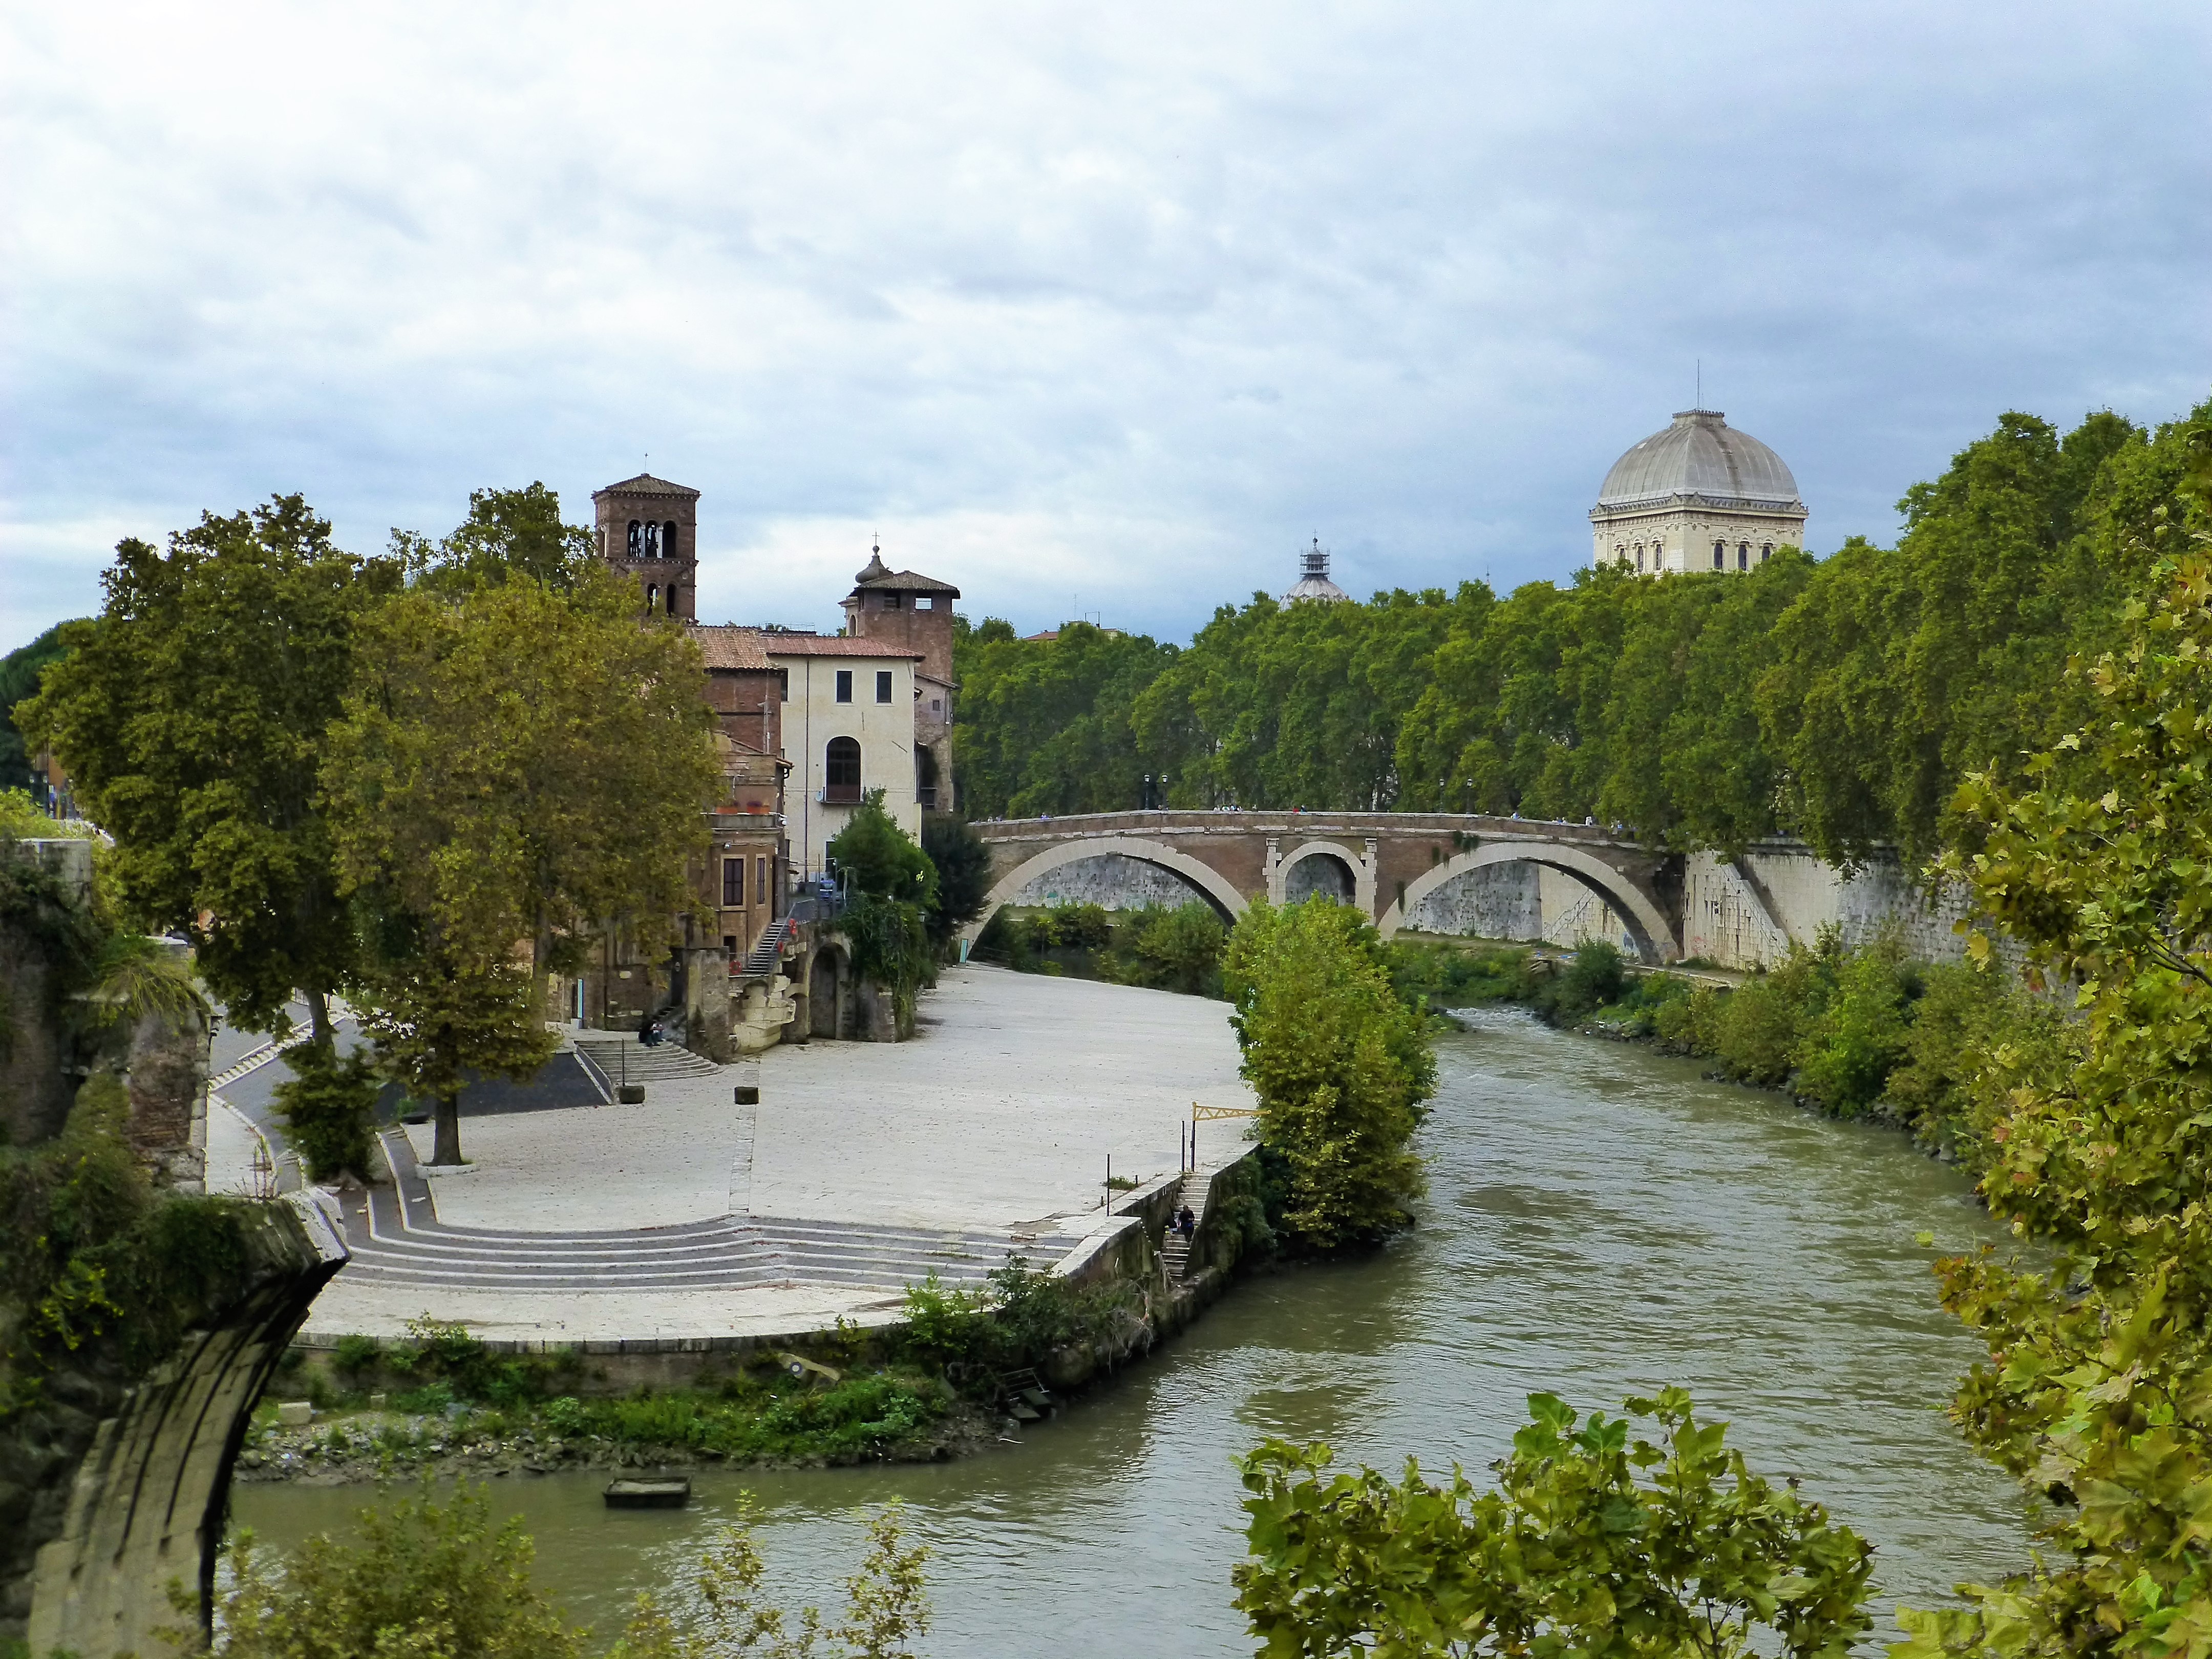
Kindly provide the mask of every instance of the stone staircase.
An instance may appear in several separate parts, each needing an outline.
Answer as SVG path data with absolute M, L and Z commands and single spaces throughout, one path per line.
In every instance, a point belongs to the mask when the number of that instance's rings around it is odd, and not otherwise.
M 1188 1204 L 1194 1216 L 1194 1231 L 1204 1223 L 1207 1197 L 1213 1172 L 1211 1167 L 1192 1170 L 1185 1174 L 1178 1188 L 1176 1206 L 1176 1213 Z M 1166 1274 L 1170 1283 L 1179 1281 L 1185 1276 L 1188 1267 L 1191 1241 L 1171 1227 L 1162 1247 L 1162 1258 Z
M 612 1085 L 623 1082 L 641 1084 L 717 1074 L 722 1068 L 669 1040 L 650 1047 L 639 1042 L 634 1035 L 609 1033 L 580 1035 L 575 1040 L 575 1049 Z
M 740 972 L 746 977 L 764 977 L 773 973 L 781 957 L 783 946 L 795 931 L 798 922 L 795 917 L 787 915 L 769 923 L 744 959 Z

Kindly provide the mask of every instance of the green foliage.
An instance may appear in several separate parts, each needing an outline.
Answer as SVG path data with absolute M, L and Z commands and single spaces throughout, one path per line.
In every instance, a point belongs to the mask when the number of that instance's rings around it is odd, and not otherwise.
M 242 1289 L 247 1259 L 242 1205 L 229 1200 L 154 1196 L 124 1137 L 129 1104 L 121 1083 L 104 1073 L 87 1079 L 60 1136 L 37 1147 L 0 1153 L 0 1424 L 39 1404 L 47 1376 L 63 1364 L 129 1381 L 167 1356 L 192 1322 L 234 1300 Z
M 848 903 L 836 926 L 850 944 L 854 969 L 862 978 L 871 980 L 890 995 L 900 1036 L 910 1035 L 918 990 L 935 981 L 936 956 L 929 942 L 926 914 L 919 904 L 862 893 Z
M 15 711 L 27 732 L 49 743 L 69 773 L 81 807 L 115 839 L 114 879 L 126 917 L 149 931 L 181 933 L 193 941 L 199 974 L 240 1026 L 270 1028 L 295 993 L 306 992 L 321 1030 L 326 994 L 350 981 L 355 958 L 318 779 L 327 731 L 352 683 L 356 635 L 363 613 L 398 586 L 398 568 L 390 561 L 362 561 L 331 546 L 329 526 L 295 495 L 172 534 L 166 553 L 132 538 L 118 543 L 99 617 L 64 625 L 64 655 L 46 668 L 39 694 Z
M 457 1093 L 470 1072 L 527 1078 L 550 1053 L 540 980 L 552 959 L 612 921 L 647 948 L 690 902 L 685 861 L 704 844 L 703 808 L 719 783 L 696 647 L 674 626 L 640 620 L 634 584 L 595 563 L 563 586 L 519 573 L 500 582 L 422 580 L 364 618 L 356 645 L 358 672 L 322 748 L 321 786 L 328 805 L 340 890 L 352 898 L 366 942 L 358 997 L 386 1070 L 437 1109 L 436 1162 L 459 1161 Z
M 1426 1009 L 1471 1006 L 1506 1000 L 1527 1000 L 1533 987 L 1527 950 L 1470 948 L 1437 942 L 1393 939 L 1382 949 L 1393 987 L 1407 1005 Z
M 935 902 L 938 873 L 927 853 L 884 811 L 883 790 L 868 790 L 837 835 L 823 848 L 828 863 L 848 884 L 852 893 L 929 908 Z
M 1243 1058 L 1241 1071 L 1258 1097 L 1260 1139 L 1286 1158 L 1291 1178 L 1280 1224 L 1294 1244 L 1314 1250 L 1377 1241 L 1410 1223 L 1408 1206 L 1423 1189 L 1420 1164 L 1409 1146 L 1436 1083 L 1435 1061 L 1423 1038 L 1420 1019 L 1395 994 L 1375 928 L 1350 907 L 1318 900 L 1279 908 L 1261 901 L 1245 913 L 1230 936 L 1222 971 Z
M 718 1392 L 675 1389 L 623 1399 L 586 1399 L 557 1395 L 539 1408 L 542 1422 L 564 1438 L 599 1437 L 622 1445 L 683 1450 L 739 1460 L 799 1460 L 849 1462 L 881 1457 L 942 1421 L 953 1402 L 946 1387 L 929 1376 L 879 1371 L 848 1376 L 826 1387 L 795 1382 L 779 1375 L 764 1383 L 744 1378 Z M 434 1412 L 440 1407 L 426 1400 L 402 1409 Z
M 2022 782 L 1978 773 L 1960 790 L 1956 809 L 1978 828 L 1978 851 L 1946 860 L 2043 972 L 2077 986 L 2080 1030 L 2071 1065 L 2053 1065 L 2031 1046 L 1998 1045 L 1973 1093 L 1990 1162 L 1980 1188 L 1993 1213 L 2055 1252 L 2056 1260 L 2024 1266 L 1984 1253 L 1939 1264 L 1945 1302 L 1990 1349 L 1960 1389 L 1954 1415 L 1978 1448 L 2044 1498 L 2035 1570 L 1995 1587 L 1967 1587 L 1969 1609 L 1913 1614 L 1905 1659 L 1953 1655 L 2201 1655 L 2212 1643 L 2212 433 L 2198 436 L 2186 514 L 2168 517 L 2148 599 L 2130 606 L 2118 646 L 2075 667 L 2072 693 L 2092 701 L 2096 719 L 2021 769 Z
M 340 1337 L 333 1355 L 333 1368 L 342 1375 L 372 1372 L 382 1363 L 383 1344 L 376 1337 L 356 1334 L 349 1334 Z
M 393 548 L 419 586 L 453 593 L 520 580 L 563 592 L 575 589 L 591 578 L 596 562 L 596 538 L 591 528 L 563 525 L 557 494 L 538 481 L 519 489 L 472 491 L 468 518 L 453 532 L 435 544 L 414 532 L 396 532 Z
M 963 810 L 971 817 L 1125 810 L 1138 805 L 1143 774 L 1160 769 L 1144 761 L 1132 720 L 1132 701 L 1175 656 L 1174 649 L 1138 635 L 1111 636 L 1086 623 L 1070 623 L 1052 641 L 1020 641 L 1004 621 L 988 620 L 975 629 L 956 617 L 954 668 L 961 684 L 954 734 L 956 772 Z
M 0 839 L 12 840 L 62 838 L 98 840 L 94 829 L 82 820 L 52 818 L 30 794 L 20 788 L 0 789 Z
M 1060 1347 L 1088 1345 L 1121 1352 L 1142 1325 L 1137 1291 L 1124 1281 L 1079 1285 L 1047 1270 L 1033 1270 L 1017 1256 L 988 1275 L 986 1285 L 972 1289 L 945 1286 L 934 1275 L 906 1291 L 903 1350 L 908 1358 L 968 1391 L 989 1392 L 992 1373 L 1038 1365 Z
M 1567 970 L 1557 978 L 1554 1006 L 1561 1018 L 1576 1018 L 1619 1000 L 1627 979 L 1620 950 L 1607 940 L 1587 940 L 1577 946 Z
M 1358 1652 L 1386 1659 L 1483 1655 L 1636 1659 L 1668 1654 L 1729 1659 L 1757 1652 L 1806 1659 L 1844 1659 L 1866 1630 L 1871 1547 L 1787 1485 L 1779 1490 L 1724 1444 L 1724 1425 L 1698 1425 L 1687 1395 L 1670 1388 L 1655 1401 L 1630 1399 L 1626 1409 L 1661 1424 L 1661 1443 L 1629 1439 L 1629 1422 L 1594 1413 L 1586 1424 L 1553 1395 L 1530 1395 L 1531 1422 L 1516 1433 L 1513 1455 L 1495 1465 L 1497 1488 L 1479 1492 L 1459 1468 L 1443 1486 L 1425 1480 L 1412 1461 L 1395 1484 L 1371 1469 L 1329 1475 L 1330 1449 L 1267 1440 L 1243 1461 L 1249 1559 L 1233 1570 L 1238 1606 L 1265 1659 L 1324 1659 Z
M 272 1091 L 276 1109 L 284 1120 L 288 1139 L 304 1160 L 311 1181 L 327 1183 L 347 1173 L 367 1182 L 374 1174 L 373 1145 L 374 1111 L 380 1086 L 371 1056 L 356 1048 L 340 1059 L 331 1043 L 311 1040 L 287 1048 L 283 1057 L 293 1077 L 276 1085 Z
M 925 816 L 921 846 L 937 875 L 936 892 L 927 908 L 927 929 L 932 945 L 941 957 L 950 953 L 951 939 L 981 912 L 993 884 L 989 848 L 965 820 L 948 815 L 933 813 Z
M 931 1614 L 922 1570 L 931 1551 L 908 1543 L 898 1503 L 889 1504 L 869 1520 L 867 1549 L 857 1573 L 843 1581 L 848 1603 L 842 1620 L 831 1624 L 816 1607 L 804 1607 L 795 1620 L 763 1598 L 764 1564 L 751 1538 L 758 1513 L 750 1494 L 740 1494 L 734 1520 L 701 1559 L 690 1600 L 705 1610 L 703 1619 L 681 1626 L 647 1594 L 637 1598 L 629 1624 L 611 1659 L 713 1659 L 738 1652 L 775 1659 L 913 1659 L 912 1643 L 929 1631 Z
M 1747 574 L 1688 574 L 1650 580 L 1607 569 L 1495 595 L 1486 586 L 1376 595 L 1364 604 L 1222 606 L 1185 650 L 1072 624 L 1054 641 L 1023 641 L 996 621 L 959 634 L 956 660 L 963 687 L 955 736 L 967 809 L 979 816 L 1122 810 L 1136 805 L 1144 774 L 1166 775 L 1175 805 L 1475 811 L 1626 824 L 1665 844 L 1737 850 L 1775 832 L 1802 835 L 1825 856 L 1850 860 L 1896 846 L 1915 869 L 1962 823 L 1946 804 L 1966 770 L 1996 765 L 2003 775 L 2080 719 L 2084 700 L 2059 673 L 2069 653 L 2105 648 L 2145 562 L 2132 546 L 2168 506 L 2189 464 L 2187 423 L 2146 434 L 2104 412 L 2063 436 L 2044 422 L 2012 413 L 1905 500 L 1907 531 L 1893 550 L 1855 541 L 1820 562 L 1787 548 Z
M 1109 951 L 1100 961 L 1101 978 L 1212 998 L 1222 995 L 1220 963 L 1230 931 L 1211 904 L 1195 900 L 1174 907 L 1147 905 L 1123 914 L 1113 923 Z
M 0 659 L 0 793 L 17 793 L 36 787 L 43 789 L 44 780 L 33 770 L 33 753 L 14 717 L 16 706 L 37 692 L 43 671 L 66 652 L 61 638 L 62 624 L 56 624 Z
M 428 1489 L 386 1510 L 363 1508 L 355 1517 L 359 1541 L 343 1545 L 325 1534 L 308 1539 L 289 1559 L 273 1568 L 248 1531 L 236 1537 L 228 1551 L 230 1587 L 217 1597 L 216 1622 L 222 1636 L 211 1650 L 223 1659 L 393 1659 L 403 1654 L 428 1659 L 581 1659 L 585 1632 L 568 1626 L 556 1608 L 530 1582 L 534 1550 L 519 1516 L 493 1530 L 485 1491 L 464 1487 L 444 1503 Z M 194 1628 L 172 1632 L 172 1640 L 186 1651 L 208 1651 Z M 195 1611 L 193 1596 L 173 1589 L 180 1613 Z

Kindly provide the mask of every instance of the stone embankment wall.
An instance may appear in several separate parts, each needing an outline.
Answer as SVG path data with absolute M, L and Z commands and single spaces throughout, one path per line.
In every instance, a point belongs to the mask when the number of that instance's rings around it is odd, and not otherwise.
M 131 1384 L 97 1370 L 64 1370 L 48 1378 L 46 1402 L 10 1425 L 2 1483 L 19 1487 L 3 1497 L 27 1518 L 0 1547 L 0 1627 L 26 1632 L 33 1654 L 65 1651 L 88 1659 L 165 1651 L 159 1632 L 180 1622 L 167 1591 L 173 1581 L 198 1594 L 204 1624 L 210 1611 L 231 1472 L 254 1404 L 315 1297 L 345 1261 L 345 1249 L 329 1218 L 307 1195 L 295 1194 L 249 1211 L 247 1289 L 235 1302 L 210 1314 L 153 1373 Z

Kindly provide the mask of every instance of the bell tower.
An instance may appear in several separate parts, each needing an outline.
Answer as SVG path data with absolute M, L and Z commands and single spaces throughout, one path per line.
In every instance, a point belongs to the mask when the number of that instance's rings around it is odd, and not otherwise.
M 648 612 L 696 621 L 696 504 L 701 492 L 644 473 L 593 492 L 599 555 L 610 565 L 637 580 Z

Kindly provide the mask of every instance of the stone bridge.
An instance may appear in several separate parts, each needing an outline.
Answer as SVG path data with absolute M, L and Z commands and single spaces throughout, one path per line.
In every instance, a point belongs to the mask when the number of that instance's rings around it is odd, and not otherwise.
M 1492 866 L 1517 862 L 1548 867 L 1578 883 L 1619 915 L 1644 961 L 1676 960 L 1684 953 L 1683 860 L 1598 827 L 1462 814 L 1284 812 L 1168 810 L 978 823 L 973 826 L 992 849 L 994 882 L 984 910 L 964 935 L 972 942 L 995 912 L 1041 876 L 1078 860 L 1115 854 L 1164 869 L 1231 920 L 1258 896 L 1278 903 L 1298 891 L 1333 891 L 1371 915 L 1386 938 L 1398 931 L 1430 893 L 1460 877 Z

